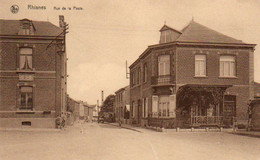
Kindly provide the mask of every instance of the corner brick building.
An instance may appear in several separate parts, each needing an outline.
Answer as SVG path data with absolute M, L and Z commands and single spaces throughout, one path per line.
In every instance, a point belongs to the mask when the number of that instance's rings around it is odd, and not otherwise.
M 248 44 L 217 32 L 192 20 L 189 24 L 180 31 L 174 29 L 165 25 L 160 30 L 161 34 L 159 44 L 149 46 L 130 67 L 130 90 L 131 118 L 133 123 L 144 126 L 158 126 L 167 128 L 182 127 L 190 127 L 213 126 L 231 127 L 234 124 L 247 126 L 248 116 L 248 101 L 254 97 L 254 90 L 253 86 L 254 82 L 254 50 L 255 44 Z
M 48 128 L 55 128 L 55 117 L 66 112 L 66 81 L 67 76 L 66 67 L 65 37 L 64 26 L 65 26 L 64 17 L 60 15 L 60 28 L 47 21 L 33 21 L 28 19 L 16 20 L 0 20 L 0 102 L 0 127 L 21 127 L 26 126 Z

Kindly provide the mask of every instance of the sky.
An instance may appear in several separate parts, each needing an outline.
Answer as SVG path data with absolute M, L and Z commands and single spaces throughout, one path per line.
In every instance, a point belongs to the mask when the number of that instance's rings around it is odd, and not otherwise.
M 67 36 L 68 74 L 68 93 L 73 99 L 86 101 L 90 104 L 96 104 L 97 100 L 101 101 L 101 92 L 103 89 L 105 97 L 123 87 L 129 84 L 129 79 L 126 79 L 126 60 L 128 61 L 128 65 L 132 64 L 147 47 L 149 45 L 158 44 L 160 34 L 159 30 L 165 24 L 175 29 L 180 30 L 191 21 L 192 17 L 199 23 L 231 37 L 253 44 L 260 44 L 260 0 L 191 0 L 165 0 L 161 1 L 157 0 L 94 0 L 25 0 L 21 1 L 15 0 L 0 0 L 0 19 L 20 19 L 27 18 L 33 20 L 48 21 L 58 26 L 58 15 L 65 15 L 65 20 L 69 25 L 69 32 Z M 255 67 L 255 81 L 260 82 L 260 47 L 256 45 L 254 65 Z M 10 12 L 10 7 L 15 4 L 19 6 L 19 11 L 16 15 Z M 46 6 L 45 10 L 28 9 L 28 5 L 39 6 Z M 59 7 L 60 10 L 53 9 Z M 67 10 L 70 6 L 72 10 Z M 66 10 L 62 10 L 64 6 Z M 74 7 L 77 7 L 77 11 Z

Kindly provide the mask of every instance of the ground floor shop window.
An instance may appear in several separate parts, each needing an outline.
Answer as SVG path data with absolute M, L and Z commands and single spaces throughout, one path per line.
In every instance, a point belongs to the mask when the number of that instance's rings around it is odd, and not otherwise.
M 169 96 L 160 96 L 159 99 L 159 104 L 158 111 L 159 117 L 169 117 Z
M 32 87 L 20 87 L 20 109 L 33 109 L 33 91 Z
M 175 116 L 176 100 L 175 95 L 161 95 L 159 96 L 153 96 L 152 101 L 152 116 L 155 117 L 173 117 Z

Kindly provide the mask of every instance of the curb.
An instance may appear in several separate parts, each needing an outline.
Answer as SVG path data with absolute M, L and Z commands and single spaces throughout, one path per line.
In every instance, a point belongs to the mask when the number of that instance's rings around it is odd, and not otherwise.
M 105 122 L 103 123 L 106 124 L 114 126 L 121 128 L 122 128 L 134 131 L 141 133 L 142 133 L 142 131 L 132 128 L 120 125 L 122 126 L 119 126 L 119 125 Z
M 229 133 L 231 134 L 243 136 L 253 137 L 256 138 L 260 138 L 260 135 L 255 134 L 251 133 L 247 133 L 237 132 L 232 132 L 234 133 Z

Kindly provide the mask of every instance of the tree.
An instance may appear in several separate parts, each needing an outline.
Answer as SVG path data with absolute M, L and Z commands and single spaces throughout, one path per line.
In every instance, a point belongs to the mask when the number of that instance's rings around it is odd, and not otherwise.
M 113 112 L 114 110 L 115 99 L 115 95 L 111 95 L 113 94 L 109 95 L 108 98 L 107 96 L 102 106 L 101 107 L 101 112 Z
M 178 92 L 177 95 L 177 112 L 179 112 L 180 113 L 184 111 L 187 112 L 189 111 L 191 106 L 195 104 L 204 106 L 209 107 L 210 104 L 215 105 L 219 104 L 222 101 L 223 95 L 224 90 L 222 88 L 214 87 L 189 87 L 185 86 L 187 87 L 181 87 Z

